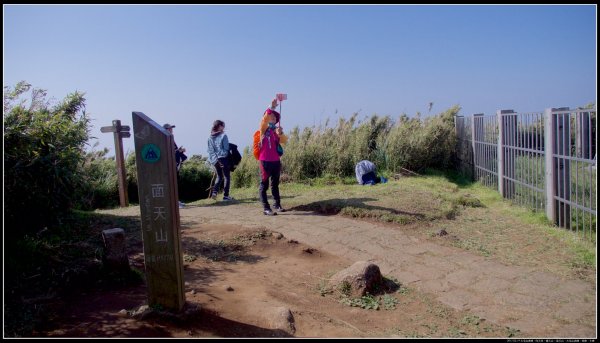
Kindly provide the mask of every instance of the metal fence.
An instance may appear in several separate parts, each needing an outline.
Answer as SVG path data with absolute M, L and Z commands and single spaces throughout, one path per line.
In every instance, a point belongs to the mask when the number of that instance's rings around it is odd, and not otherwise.
M 459 162 L 459 169 L 462 173 L 487 186 L 498 190 L 504 198 L 537 211 L 545 211 L 548 218 L 557 225 L 574 231 L 592 240 L 596 240 L 596 139 L 596 109 L 569 110 L 568 108 L 559 108 L 537 113 L 517 113 L 511 110 L 502 110 L 493 115 L 476 114 L 470 117 L 457 116 L 455 123 L 458 140 L 457 151 Z

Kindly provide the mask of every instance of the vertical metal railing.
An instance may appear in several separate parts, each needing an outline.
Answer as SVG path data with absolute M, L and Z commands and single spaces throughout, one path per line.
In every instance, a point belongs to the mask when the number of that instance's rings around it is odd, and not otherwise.
M 456 147 L 459 171 L 464 175 L 472 179 L 474 175 L 473 153 L 472 144 L 473 144 L 471 136 L 472 126 L 470 119 L 462 116 L 455 116 L 455 126 L 457 138 L 457 147 Z
M 485 185 L 497 189 L 506 198 L 520 205 L 528 207 L 535 211 L 545 211 L 548 218 L 557 225 L 576 232 L 594 241 L 596 237 L 596 188 L 596 109 L 569 110 L 568 108 L 553 108 L 541 113 L 516 113 L 511 110 L 502 110 L 493 115 L 476 114 L 470 117 L 457 117 L 455 122 L 458 140 L 457 151 L 462 172 Z
M 497 154 L 498 130 L 498 123 L 495 115 L 486 115 L 480 114 L 473 116 L 473 135 L 474 157 L 475 179 L 484 185 L 491 188 L 498 189 L 498 174 L 497 170 L 498 166 Z
M 551 154 L 554 165 L 553 186 L 555 193 L 552 198 L 555 203 L 553 207 L 553 213 L 549 213 L 550 218 L 558 225 L 573 231 L 589 239 L 595 239 L 597 211 L 596 154 L 596 110 L 571 110 L 562 108 L 551 111 L 555 141 L 553 145 Z
M 544 150 L 540 136 L 543 137 L 543 113 L 513 113 L 501 114 L 504 134 L 503 146 L 505 157 L 503 181 L 505 188 L 505 197 L 510 199 L 517 204 L 528 207 L 535 211 L 545 210 L 545 180 L 543 172 L 545 168 L 544 155 Z

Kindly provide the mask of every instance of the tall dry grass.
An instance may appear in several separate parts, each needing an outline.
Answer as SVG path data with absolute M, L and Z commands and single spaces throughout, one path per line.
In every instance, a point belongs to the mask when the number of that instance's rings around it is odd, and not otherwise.
M 402 168 L 418 171 L 428 168 L 444 169 L 450 166 L 453 160 L 456 138 L 454 126 L 454 117 L 460 110 L 460 106 L 455 106 L 435 116 L 423 118 L 418 114 L 413 118 L 403 115 L 395 121 L 389 116 L 379 116 L 375 114 L 360 121 L 356 112 L 348 119 L 340 118 L 334 126 L 330 126 L 328 120 L 322 125 L 302 128 L 296 127 L 288 133 L 288 142 L 285 146 L 285 152 L 282 158 L 282 181 L 303 181 L 309 179 L 325 177 L 341 178 L 354 176 L 355 164 L 362 160 L 370 160 L 377 165 L 378 171 L 390 174 L 398 172 Z M 248 151 L 244 151 L 242 162 L 233 175 L 233 187 L 246 187 L 258 184 L 258 165 L 253 156 Z

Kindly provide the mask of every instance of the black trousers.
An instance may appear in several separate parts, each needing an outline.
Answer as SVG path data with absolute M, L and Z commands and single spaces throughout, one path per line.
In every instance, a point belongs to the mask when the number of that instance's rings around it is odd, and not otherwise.
M 275 202 L 275 206 L 280 206 L 280 199 L 279 186 L 281 167 L 281 161 L 259 161 L 259 164 L 261 176 L 261 181 L 259 187 L 259 196 L 265 210 L 270 208 L 267 198 L 267 191 L 269 187 L 269 181 L 271 181 L 271 191 Z
M 230 169 L 229 162 L 227 158 L 219 158 L 215 165 L 217 177 L 215 184 L 211 193 L 216 196 L 218 193 L 221 181 L 223 183 L 224 197 L 229 196 L 230 186 Z

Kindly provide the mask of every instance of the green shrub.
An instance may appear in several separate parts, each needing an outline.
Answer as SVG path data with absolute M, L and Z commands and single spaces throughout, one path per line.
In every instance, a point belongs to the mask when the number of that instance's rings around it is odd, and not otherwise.
M 136 161 L 136 157 L 134 152 L 130 152 L 125 159 L 125 163 L 127 186 L 128 198 L 130 203 L 139 203 L 138 185 L 137 176 Z
M 24 100 L 15 105 L 21 95 L 31 89 L 31 85 L 22 81 L 12 89 L 4 85 L 4 197 L 10 201 L 5 202 L 5 234 L 14 234 L 23 235 L 29 232 L 37 231 L 58 221 L 60 217 L 70 210 L 76 199 L 76 189 L 85 181 L 80 171 L 80 167 L 84 160 L 84 147 L 89 138 L 89 119 L 84 111 L 85 105 L 84 94 L 76 92 L 69 95 L 55 106 L 50 107 L 49 101 L 45 100 L 46 91 L 33 88 L 30 103 L 27 107 Z
M 242 159 L 240 163 L 236 169 L 231 175 L 231 187 L 236 188 L 242 188 L 257 187 L 260 181 L 260 174 L 258 161 L 255 158 L 250 150 L 250 147 L 246 147 L 243 152 Z
M 206 198 L 208 197 L 208 189 L 210 185 L 213 174 L 211 167 L 207 165 L 206 158 L 199 155 L 193 155 L 183 163 L 179 171 L 178 182 L 178 188 L 179 200 L 184 201 L 193 201 Z M 125 164 L 126 168 L 128 187 L 128 195 L 131 202 L 139 202 L 137 174 L 135 153 L 130 153 L 127 157 Z
M 179 172 L 178 184 L 179 196 L 180 200 L 185 201 L 191 201 L 208 198 L 211 182 L 213 178 L 213 169 L 207 164 L 206 159 L 199 155 L 193 155 L 186 161 L 182 165 Z
M 93 210 L 97 208 L 107 208 L 119 206 L 119 197 L 118 182 L 116 170 L 116 166 L 114 158 L 105 158 L 108 151 L 107 147 L 102 150 L 89 152 L 85 155 L 85 159 L 81 167 L 81 174 L 85 181 L 76 189 L 77 193 L 77 201 L 74 205 L 75 208 L 81 210 Z

